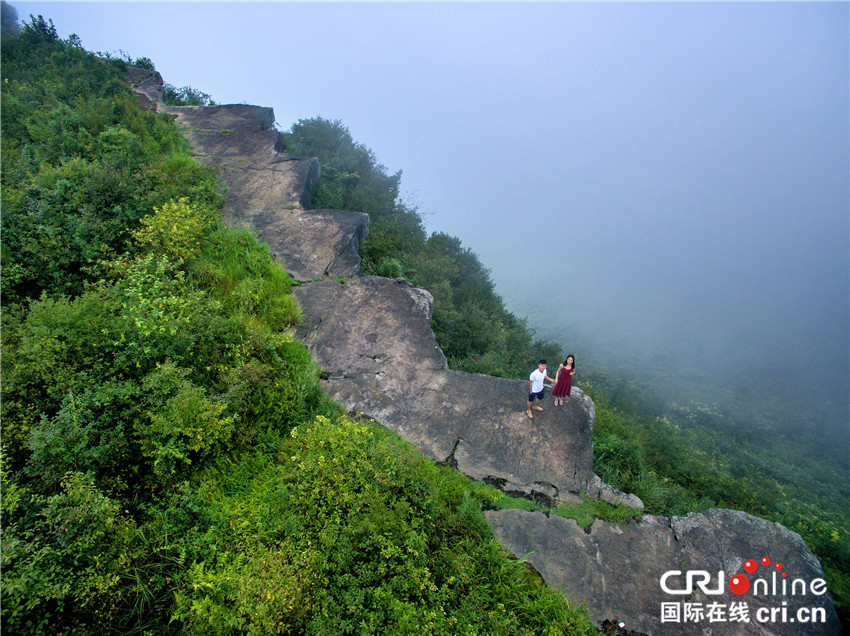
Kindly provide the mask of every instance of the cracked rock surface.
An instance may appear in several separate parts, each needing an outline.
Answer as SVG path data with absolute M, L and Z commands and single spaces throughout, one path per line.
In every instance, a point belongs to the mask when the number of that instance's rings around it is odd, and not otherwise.
M 159 110 L 175 115 L 199 161 L 222 168 L 221 177 L 229 189 L 225 206 L 225 222 L 231 226 L 248 226 L 268 245 L 272 254 L 296 280 L 306 281 L 327 277 L 345 277 L 363 274 L 357 248 L 368 232 L 368 215 L 337 210 L 308 210 L 311 192 L 319 177 L 319 160 L 295 158 L 281 151 L 278 132 L 273 128 L 274 118 L 272 109 L 245 105 L 233 105 L 209 107 L 167 107 L 159 105 Z
M 592 434 L 594 403 L 577 388 L 564 406 L 555 408 L 549 399 L 544 401 L 546 410 L 530 420 L 526 417 L 527 382 L 449 370 L 429 324 L 434 301 L 429 293 L 401 280 L 365 276 L 342 283 L 327 281 L 296 287 L 293 291 L 305 314 L 297 333 L 330 377 L 324 381 L 326 391 L 350 410 L 375 418 L 437 461 L 447 461 L 469 477 L 490 481 L 506 491 L 552 499 L 590 490 L 594 482 Z
M 810 582 L 825 577 L 820 563 L 797 534 L 778 524 L 737 511 L 714 509 L 670 519 L 647 515 L 638 523 L 617 524 L 596 520 L 586 533 L 574 520 L 519 510 L 486 511 L 485 516 L 501 544 L 519 558 L 523 558 L 537 570 L 549 586 L 560 588 L 573 603 L 585 603 L 594 624 L 600 627 L 605 620 L 622 621 L 627 629 L 651 635 L 711 634 L 716 636 L 738 634 L 841 634 L 841 627 L 830 594 L 811 594 Z M 661 603 L 701 603 L 704 612 L 712 602 L 728 608 L 731 603 L 746 603 L 750 622 L 727 620 L 688 622 L 660 622 Z M 711 574 L 710 589 L 717 588 L 718 570 L 726 572 L 723 594 L 707 595 L 696 586 L 689 595 L 669 595 L 660 588 L 661 575 L 670 570 L 703 570 Z M 743 564 L 748 558 L 758 561 L 766 555 L 771 559 L 770 565 L 747 575 L 754 586 L 757 578 L 768 581 L 767 593 L 754 594 L 753 588 L 743 595 L 732 594 L 727 584 L 734 575 L 744 573 Z M 824 608 L 825 623 L 802 623 L 795 619 L 800 608 Z M 793 579 L 806 581 L 806 594 L 790 594 Z M 670 589 L 684 589 L 686 581 L 682 575 L 668 579 Z M 782 594 L 782 572 L 787 572 L 786 594 Z M 777 594 L 772 594 L 774 573 L 778 580 Z M 784 606 L 787 618 L 795 618 L 794 622 L 780 620 Z M 758 612 L 776 620 L 758 621 Z M 776 570 L 776 563 L 782 563 L 782 571 Z
M 324 382 L 327 391 L 351 411 L 361 412 L 395 430 L 433 459 L 447 462 L 472 478 L 490 481 L 504 490 L 551 500 L 575 501 L 577 492 L 614 500 L 628 497 L 601 482 L 592 472 L 593 448 L 592 444 L 593 404 L 577 387 L 564 407 L 554 408 L 548 399 L 546 411 L 529 420 L 525 414 L 527 382 L 451 371 L 429 325 L 434 302 L 430 294 L 403 281 L 363 276 L 358 249 L 368 230 L 368 215 L 334 210 L 308 210 L 311 191 L 320 173 L 316 159 L 300 159 L 281 152 L 272 109 L 247 105 L 169 107 L 161 104 L 163 80 L 158 73 L 138 73 L 130 79 L 143 101 L 175 116 L 199 160 L 222 168 L 222 178 L 229 188 L 224 220 L 231 226 L 248 225 L 299 282 L 331 277 L 357 277 L 344 284 L 329 280 L 295 287 L 294 293 L 305 313 L 297 334 L 331 375 Z

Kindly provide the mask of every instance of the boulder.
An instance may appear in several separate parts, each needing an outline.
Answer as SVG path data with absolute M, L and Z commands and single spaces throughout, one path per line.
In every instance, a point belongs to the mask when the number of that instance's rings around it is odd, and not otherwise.
M 158 72 L 128 64 L 127 74 L 125 80 L 128 85 L 135 91 L 138 103 L 143 109 L 155 111 L 157 102 L 162 100 L 164 88 L 163 78 Z
M 647 515 L 638 523 L 617 524 L 596 520 L 586 532 L 574 520 L 519 510 L 488 511 L 484 513 L 497 539 L 508 550 L 534 567 L 549 586 L 557 587 L 575 604 L 585 603 L 594 623 L 600 628 L 606 620 L 625 623 L 625 628 L 650 635 L 681 634 L 788 634 L 841 634 L 841 627 L 829 593 L 814 594 L 811 583 L 824 578 L 823 568 L 799 535 L 778 524 L 737 511 L 714 509 L 670 519 Z M 679 571 L 666 580 L 669 589 L 685 591 L 688 571 L 700 570 L 710 573 L 709 589 L 717 589 L 720 570 L 725 574 L 721 594 L 707 594 L 695 584 L 690 594 L 670 594 L 661 589 L 661 578 L 668 571 Z M 734 576 L 744 574 L 752 584 L 749 590 L 738 596 L 728 587 Z M 748 622 L 733 620 L 730 605 L 739 604 L 735 618 L 743 618 L 745 603 Z M 758 564 L 755 572 L 746 574 L 743 565 L 750 558 Z M 803 618 L 822 615 L 823 621 L 803 622 Z M 661 621 L 663 604 L 669 604 L 667 620 Z M 769 557 L 770 564 L 761 565 L 762 557 Z M 685 611 L 691 611 L 690 620 L 685 620 Z
M 546 500 L 569 499 L 569 493 L 587 492 L 599 480 L 592 472 L 593 451 L 592 436 L 594 409 L 592 401 L 576 387 L 564 407 L 554 407 L 550 399 L 544 400 L 545 410 L 531 420 L 526 416 L 527 382 L 449 370 L 429 324 L 434 301 L 427 291 L 415 288 L 405 280 L 366 276 L 344 282 L 326 281 L 293 288 L 305 316 L 296 333 L 326 371 L 325 390 L 350 411 L 366 414 L 392 429 L 436 461 L 448 463 L 472 478 L 489 481 L 506 491 Z

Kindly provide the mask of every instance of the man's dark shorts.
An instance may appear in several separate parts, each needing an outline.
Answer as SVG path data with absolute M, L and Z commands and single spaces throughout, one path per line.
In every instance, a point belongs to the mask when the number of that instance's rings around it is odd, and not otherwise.
M 534 402 L 535 399 L 539 400 L 543 400 L 545 395 L 545 388 L 540 391 L 536 393 L 529 393 L 528 400 L 528 402 Z

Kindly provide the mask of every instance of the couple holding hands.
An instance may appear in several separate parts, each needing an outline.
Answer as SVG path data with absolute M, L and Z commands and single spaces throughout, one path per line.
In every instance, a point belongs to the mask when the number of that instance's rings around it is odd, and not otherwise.
M 527 406 L 527 415 L 529 419 L 533 419 L 532 409 L 542 411 L 542 407 L 535 403 L 543 400 L 545 394 L 544 379 L 554 383 L 553 396 L 555 400 L 555 406 L 563 405 L 565 397 L 570 397 L 572 382 L 572 377 L 575 373 L 575 363 L 573 355 L 568 355 L 564 362 L 560 364 L 554 379 L 548 376 L 546 360 L 541 359 L 537 368 L 529 375 L 529 392 Z

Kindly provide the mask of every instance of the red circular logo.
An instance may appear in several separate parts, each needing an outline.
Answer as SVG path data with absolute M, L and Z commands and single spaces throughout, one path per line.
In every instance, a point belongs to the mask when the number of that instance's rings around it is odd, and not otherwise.
M 744 595 L 750 588 L 750 580 L 744 574 L 737 574 L 730 579 L 729 584 L 729 588 L 731 592 L 737 595 Z

